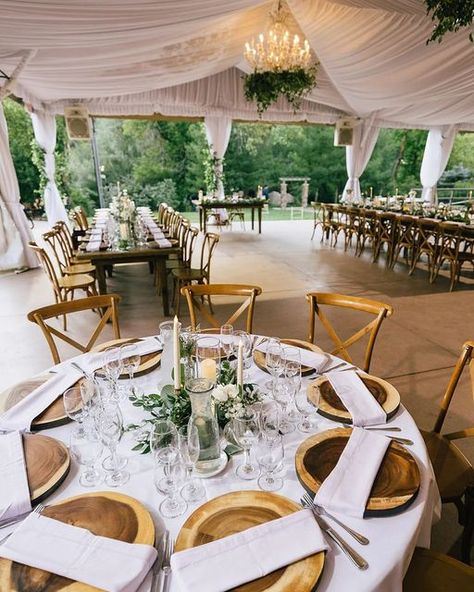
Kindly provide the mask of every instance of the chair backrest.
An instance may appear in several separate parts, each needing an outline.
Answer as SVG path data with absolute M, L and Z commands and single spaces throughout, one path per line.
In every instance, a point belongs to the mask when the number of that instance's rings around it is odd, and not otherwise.
M 47 232 L 42 235 L 43 240 L 49 245 L 51 251 L 54 255 L 60 271 L 63 276 L 65 272 L 65 269 L 69 264 L 66 252 L 64 252 L 62 243 L 59 237 L 59 234 L 57 230 L 53 229 L 53 230 Z
M 58 240 L 60 241 L 63 251 L 67 255 L 67 259 L 69 264 L 74 255 L 74 247 L 71 235 L 68 227 L 64 221 L 59 221 L 54 225 L 53 229 L 57 231 L 58 235 Z
M 364 355 L 364 362 L 361 368 L 368 373 L 377 335 L 383 320 L 393 314 L 393 309 L 391 305 L 363 298 L 339 294 L 314 292 L 305 294 L 310 306 L 309 335 L 308 340 L 314 344 L 316 315 L 336 347 L 330 353 L 339 356 L 353 364 L 348 348 L 367 335 L 368 341 Z M 352 335 L 342 340 L 320 307 L 325 305 L 354 310 L 375 315 L 375 318 Z
M 450 222 L 444 222 L 439 224 L 440 233 L 439 254 L 440 260 L 446 259 L 451 260 L 456 260 L 462 243 L 462 227 L 456 223 Z
M 191 326 L 194 331 L 200 323 L 197 318 L 197 314 L 210 325 L 212 329 L 219 330 L 220 326 L 224 324 L 229 324 L 233 325 L 246 310 L 245 329 L 248 333 L 252 333 L 254 310 L 256 297 L 262 293 L 262 289 L 258 286 L 251 285 L 229 284 L 195 284 L 185 286 L 181 288 L 181 294 L 186 297 L 191 319 Z M 243 300 L 236 310 L 224 321 L 219 321 L 204 302 L 205 297 L 214 297 L 217 296 L 238 296 Z
M 32 322 L 38 324 L 42 331 L 50 349 L 55 364 L 61 361 L 54 336 L 74 347 L 82 352 L 87 352 L 93 347 L 97 339 L 109 320 L 111 320 L 115 338 L 119 340 L 120 336 L 118 313 L 118 304 L 122 298 L 116 294 L 108 294 L 63 302 L 36 309 L 28 313 L 27 318 Z M 95 309 L 100 310 L 101 315 L 97 324 L 86 344 L 82 344 L 57 328 L 47 323 L 48 320 L 59 316 Z
M 203 275 L 207 278 L 209 278 L 210 272 L 210 267 L 213 253 L 220 238 L 219 234 L 207 232 L 204 236 L 201 252 L 200 266 L 200 270 Z
M 158 211 L 158 223 L 163 224 L 163 218 L 168 206 L 165 202 L 161 202 L 163 203 L 160 203 Z
M 58 298 L 61 298 L 61 288 L 60 288 L 57 274 L 53 264 L 50 258 L 44 249 L 38 246 L 35 242 L 31 241 L 29 244 L 30 248 L 35 251 L 37 257 L 41 265 L 45 271 L 49 279 Z
M 191 262 L 195 244 L 197 238 L 199 234 L 199 229 L 195 227 L 188 226 L 186 227 L 183 240 L 182 259 L 183 264 L 187 267 L 191 267 Z
M 434 253 L 438 243 L 438 238 L 440 223 L 439 221 L 425 218 L 419 218 L 417 221 L 418 234 L 417 232 L 417 245 L 419 250 L 423 252 Z
M 89 226 L 86 213 L 83 208 L 79 206 L 73 210 L 73 217 L 79 228 L 79 229 L 84 231 L 88 230 Z
M 432 432 L 440 433 L 457 385 L 465 367 L 469 366 L 472 394 L 474 400 L 474 341 L 471 340 L 464 343 L 461 352 L 451 376 L 444 395 L 440 405 L 440 409 Z M 450 439 L 456 439 L 467 434 L 468 429 L 461 432 L 445 435 Z M 474 428 L 470 428 L 472 433 L 469 435 L 474 435 Z

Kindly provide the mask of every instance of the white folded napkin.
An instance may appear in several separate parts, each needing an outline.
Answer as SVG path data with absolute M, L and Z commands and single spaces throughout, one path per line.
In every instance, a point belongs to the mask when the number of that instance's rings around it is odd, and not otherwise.
M 92 374 L 96 370 L 104 366 L 108 355 L 106 352 L 89 352 L 79 356 L 78 356 L 73 360 L 79 365 L 82 370 L 88 374 Z M 116 347 L 116 354 L 113 359 L 117 359 L 120 354 L 120 345 L 135 345 L 137 349 L 137 354 L 141 356 L 159 351 L 163 347 L 154 339 L 146 339 L 131 343 L 118 344 Z M 69 366 L 70 362 L 69 360 L 63 363 Z
M 86 246 L 86 251 L 89 252 L 93 252 L 98 251 L 100 250 L 101 242 L 101 238 L 91 238 Z
M 355 427 L 347 444 L 335 467 L 323 483 L 314 498 L 315 502 L 328 510 L 356 517 L 362 518 L 376 476 L 390 442 L 389 438 L 363 429 Z
M 165 239 L 164 233 L 163 232 L 158 230 L 153 230 L 152 233 L 154 240 L 159 241 L 157 240 Z
M 320 353 L 315 352 L 294 346 L 287 346 L 290 347 L 295 347 L 299 350 L 300 354 L 300 359 L 302 366 L 306 366 L 321 371 L 328 362 L 328 355 Z M 259 352 L 266 353 L 268 341 L 264 341 L 263 343 L 259 344 L 254 348 Z M 299 361 L 296 356 L 291 356 L 291 351 L 287 358 L 292 361 Z M 285 347 L 285 344 L 280 344 L 284 347 Z
M 0 435 L 0 520 L 11 518 L 25 513 L 32 510 L 24 456 L 22 435 L 18 430 L 4 435 Z
M 135 592 L 158 556 L 156 549 L 149 545 L 133 544 L 95 535 L 83 528 L 77 527 L 34 513 L 27 517 L 0 548 L 0 556 L 24 564 L 37 568 L 111 592 Z
M 91 229 L 90 234 L 91 237 L 101 237 L 102 235 L 102 229 L 96 225 L 98 227 Z
M 387 419 L 386 413 L 367 388 L 354 369 L 342 372 L 334 371 L 325 374 L 337 394 L 351 415 L 353 426 L 368 426 L 386 423 Z
M 302 510 L 292 514 L 203 545 L 173 554 L 171 561 L 172 571 L 181 592 L 222 592 L 256 579 L 308 556 L 327 549 L 322 533 L 310 510 Z
M 0 415 L 0 430 L 18 430 L 22 431 L 30 429 L 32 420 L 36 417 L 60 396 L 67 389 L 77 382 L 82 376 L 80 372 L 70 367 L 67 372 L 54 375 L 46 382 L 35 389 L 27 396 L 12 407 Z

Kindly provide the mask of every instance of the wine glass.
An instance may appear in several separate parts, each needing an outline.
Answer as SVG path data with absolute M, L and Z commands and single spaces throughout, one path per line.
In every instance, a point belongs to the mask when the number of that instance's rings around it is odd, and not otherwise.
M 118 389 L 118 380 L 122 371 L 122 363 L 120 357 L 120 349 L 114 346 L 105 349 L 105 360 L 104 369 L 107 376 L 112 386 L 112 396 L 118 401 L 120 397 Z
M 190 423 L 186 426 L 182 426 L 178 431 L 178 436 L 179 448 L 187 473 L 187 482 L 181 490 L 181 494 L 184 499 L 191 502 L 200 501 L 205 495 L 205 490 L 199 480 L 193 478 L 193 471 L 199 458 L 200 450 L 199 436 L 197 428 L 194 424 Z
M 236 475 L 245 480 L 254 479 L 258 474 L 258 468 L 251 463 L 250 451 L 257 438 L 259 433 L 258 420 L 256 414 L 249 409 L 245 409 L 242 413 L 233 419 L 233 429 L 236 441 L 244 449 L 244 463 L 236 468 Z
M 220 342 L 222 351 L 224 355 L 227 359 L 233 354 L 234 348 L 234 343 L 233 336 L 234 330 L 232 324 L 225 324 L 220 327 Z
M 117 448 L 123 434 L 123 422 L 119 407 L 108 404 L 98 412 L 96 422 L 102 443 L 110 450 L 110 457 L 103 462 L 103 467 L 108 471 L 105 480 L 108 485 L 112 487 L 117 487 L 123 485 L 128 482 L 130 475 L 127 471 L 123 470 L 123 460 L 117 453 Z
M 301 416 L 297 426 L 298 430 L 304 433 L 311 433 L 316 431 L 318 423 L 317 418 L 317 407 L 309 400 L 305 389 L 299 389 L 295 396 L 295 402 L 297 410 L 300 412 Z
M 161 503 L 159 507 L 160 513 L 167 518 L 174 518 L 184 513 L 188 505 L 179 494 L 179 488 L 185 476 L 185 468 L 182 458 L 178 449 L 171 447 L 166 447 L 159 450 L 157 454 L 159 461 L 159 465 L 165 467 L 165 471 L 170 484 L 168 491 L 166 493 L 166 497 Z M 161 480 L 159 472 L 155 469 L 155 486 L 160 492 L 159 484 Z
M 132 384 L 134 373 L 138 371 L 141 361 L 141 357 L 139 353 L 138 348 L 136 344 L 125 344 L 120 347 L 120 360 L 122 365 L 123 371 L 128 373 L 129 377 L 129 391 L 132 392 Z
M 166 456 L 160 455 L 160 451 L 164 449 L 173 450 L 178 448 L 178 433 L 175 425 L 171 420 L 165 419 L 161 419 L 155 421 L 151 429 L 149 437 L 150 446 L 156 465 L 162 465 Z M 165 464 L 162 466 L 164 475 L 158 482 L 155 478 L 155 484 L 158 490 L 162 493 L 167 494 L 172 484 L 168 477 Z
M 265 358 L 265 364 L 266 368 L 271 375 L 273 379 L 265 385 L 273 390 L 277 379 L 281 374 L 282 370 L 284 366 L 283 355 L 282 349 L 280 344 L 276 343 L 269 343 L 267 346 Z
M 95 468 L 95 463 L 102 454 L 103 446 L 97 431 L 93 430 L 85 431 L 77 427 L 71 431 L 69 446 L 71 454 L 79 464 L 85 467 L 85 470 L 80 473 L 79 483 L 84 487 L 92 487 L 96 485 L 101 481 L 102 477 L 101 473 Z
M 262 472 L 257 482 L 260 488 L 265 491 L 275 491 L 280 489 L 283 485 L 283 479 L 274 476 L 275 471 L 277 471 L 281 464 L 284 457 L 284 450 L 282 437 L 279 434 L 270 436 L 263 434 L 258 440 L 256 447 L 256 454 L 257 460 Z
M 295 431 L 295 426 L 288 419 L 288 409 L 292 399 L 292 390 L 294 387 L 288 378 L 281 378 L 275 381 L 273 391 L 273 397 L 281 407 L 281 413 L 279 427 L 280 433 L 287 434 Z
M 279 434 L 281 410 L 279 404 L 275 401 L 269 400 L 261 403 L 261 408 L 259 414 L 260 431 L 265 435 L 271 436 Z
M 63 403 L 66 414 L 69 418 L 81 424 L 84 418 L 84 412 L 82 396 L 80 387 L 73 387 L 66 390 L 63 394 Z

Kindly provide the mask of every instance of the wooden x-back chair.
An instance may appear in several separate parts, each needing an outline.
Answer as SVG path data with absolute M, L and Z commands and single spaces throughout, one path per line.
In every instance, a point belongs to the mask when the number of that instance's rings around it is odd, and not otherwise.
M 361 367 L 364 371 L 368 372 L 377 335 L 383 320 L 393 314 L 393 309 L 391 305 L 368 299 L 339 294 L 314 292 L 305 294 L 310 306 L 309 335 L 308 340 L 313 344 L 315 337 L 315 324 L 317 316 L 336 347 L 330 353 L 338 356 L 353 364 L 352 358 L 348 351 L 349 347 L 364 337 L 368 335 L 368 342 L 365 350 L 364 361 Z M 376 317 L 351 336 L 342 341 L 331 323 L 320 307 L 325 305 L 373 314 Z
M 474 437 L 474 426 L 450 433 L 441 433 L 455 390 L 465 368 L 469 368 L 472 395 L 474 399 L 474 341 L 468 341 L 463 344 L 462 350 L 451 376 L 440 406 L 438 415 L 432 431 L 421 431 L 433 466 L 438 486 L 443 503 L 454 503 L 458 511 L 459 522 L 464 526 L 462 541 L 461 555 L 464 562 L 469 563 L 471 544 L 474 528 L 474 468 L 472 464 L 454 443 L 453 441 L 469 437 Z
M 111 320 L 115 339 L 120 339 L 120 333 L 118 315 L 118 304 L 122 298 L 118 295 L 114 294 L 108 294 L 59 303 L 36 309 L 28 313 L 27 318 L 32 322 L 36 323 L 41 329 L 50 349 L 55 364 L 60 363 L 60 357 L 54 336 L 82 352 L 88 352 L 93 347 L 99 336 L 109 320 Z M 56 317 L 89 310 L 96 310 L 101 309 L 101 316 L 91 336 L 85 345 L 46 322 Z
M 234 325 L 239 318 L 247 311 L 245 322 L 245 332 L 252 333 L 254 310 L 256 297 L 262 293 L 262 289 L 258 286 L 252 285 L 230 284 L 199 284 L 184 286 L 181 290 L 181 294 L 186 297 L 190 315 L 192 329 L 195 330 L 199 324 L 198 313 L 201 320 L 206 322 L 212 328 L 203 331 L 212 332 L 219 332 L 219 328 L 224 324 L 229 324 Z M 204 300 L 215 296 L 237 296 L 243 298 L 243 301 L 227 320 L 221 321 L 218 320 L 208 306 L 204 304 Z

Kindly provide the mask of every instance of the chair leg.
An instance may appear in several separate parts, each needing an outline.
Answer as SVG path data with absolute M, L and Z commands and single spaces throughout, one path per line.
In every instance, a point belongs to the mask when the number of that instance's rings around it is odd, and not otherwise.
M 472 543 L 472 539 L 474 532 L 474 487 L 469 487 L 465 493 L 465 505 L 464 528 L 462 536 L 461 551 L 461 558 L 464 563 L 470 565 L 470 559 Z

